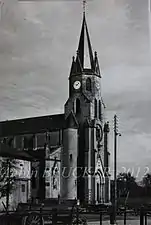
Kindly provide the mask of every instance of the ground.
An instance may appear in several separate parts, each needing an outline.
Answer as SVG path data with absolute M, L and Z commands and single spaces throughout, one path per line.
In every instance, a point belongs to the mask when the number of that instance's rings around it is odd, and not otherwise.
M 126 224 L 127 225 L 140 225 L 140 221 L 139 217 L 131 217 L 127 219 Z M 88 225 L 100 225 L 100 223 L 98 215 L 96 215 L 95 219 L 93 214 L 93 219 L 90 215 L 87 217 L 89 222 L 88 221 Z M 117 218 L 117 225 L 123 225 L 124 223 L 124 221 L 122 217 L 121 218 Z M 108 219 L 103 219 L 102 225 L 110 225 L 110 223 Z M 147 223 L 147 225 L 151 225 L 151 218 L 148 218 Z
M 140 221 L 138 220 L 127 220 L 126 225 L 140 225 Z M 100 222 L 98 221 L 94 221 L 96 222 L 88 222 L 88 225 L 100 225 Z M 103 220 L 102 225 L 110 225 L 110 222 L 108 221 L 104 221 Z M 123 225 L 124 224 L 123 220 L 119 220 L 121 221 L 117 221 L 117 225 Z M 148 221 L 147 225 L 151 225 L 151 220 L 149 221 Z
M 140 221 L 138 220 L 128 220 L 126 224 L 129 225 L 140 225 Z M 96 222 L 88 222 L 88 225 L 100 225 L 100 222 L 98 221 L 94 221 Z M 110 222 L 108 221 L 103 221 L 102 225 L 110 225 Z M 121 221 L 117 221 L 117 225 L 123 225 L 124 224 L 122 220 Z M 151 225 L 151 223 L 148 223 L 148 225 Z

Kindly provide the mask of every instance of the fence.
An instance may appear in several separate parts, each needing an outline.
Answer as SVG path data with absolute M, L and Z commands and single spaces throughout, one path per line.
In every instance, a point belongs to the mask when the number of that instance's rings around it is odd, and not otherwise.
M 47 210 L 39 211 L 29 211 L 22 213 L 15 212 L 11 212 L 0 215 L 0 225 L 33 225 L 31 224 L 38 225 L 55 225 L 59 224 L 66 225 L 73 225 L 71 224 L 78 225 L 87 225 L 87 221 L 86 217 L 89 213 L 90 214 L 89 212 L 82 212 L 77 208 L 75 212 L 67 211 L 59 211 L 59 212 L 55 209 L 51 210 L 53 211 Z M 102 212 L 92 212 L 90 213 L 94 215 L 95 214 L 99 215 L 100 225 L 102 225 Z
M 95 208 L 90 210 L 82 210 L 78 207 L 74 210 L 76 211 L 67 210 L 63 210 L 59 211 L 56 209 L 49 210 L 43 209 L 33 211 L 15 212 L 1 213 L 0 216 L 0 225 L 33 225 L 31 224 L 38 225 L 55 225 L 59 224 L 68 225 L 87 225 L 88 221 L 87 216 L 90 215 L 95 216 L 96 214 L 100 225 L 102 225 L 104 220 L 104 216 L 106 216 L 110 222 L 110 224 L 115 224 L 114 217 L 112 209 L 108 210 L 98 210 L 97 212 Z M 149 225 L 149 217 L 151 214 L 151 210 L 147 208 L 143 207 L 141 207 L 137 213 L 137 217 L 138 217 L 140 221 L 140 225 Z M 125 210 L 117 214 L 117 218 L 118 217 L 120 216 L 121 224 L 126 225 L 130 225 L 127 222 L 130 214 L 134 214 L 136 213 L 132 210 L 126 210 L 125 208 Z M 108 221 L 107 224 L 109 224 Z

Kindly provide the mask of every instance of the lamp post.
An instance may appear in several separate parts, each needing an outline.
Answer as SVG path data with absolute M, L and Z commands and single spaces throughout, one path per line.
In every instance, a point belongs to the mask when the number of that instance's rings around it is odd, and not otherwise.
M 117 203 L 117 136 L 121 136 L 122 135 L 118 132 L 117 121 L 117 115 L 114 115 L 114 200 L 113 204 L 114 208 L 114 222 L 116 225 L 116 219 Z
M 43 225 L 43 221 L 42 212 L 44 205 L 44 203 L 41 203 L 40 210 L 40 225 Z
M 79 211 L 80 201 L 81 200 L 77 199 L 77 225 L 79 224 Z

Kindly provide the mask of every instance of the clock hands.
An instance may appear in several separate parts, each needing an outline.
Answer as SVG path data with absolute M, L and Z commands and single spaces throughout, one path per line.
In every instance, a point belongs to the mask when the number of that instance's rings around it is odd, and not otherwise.
M 81 85 L 80 81 L 75 81 L 73 85 L 75 89 L 79 89 Z

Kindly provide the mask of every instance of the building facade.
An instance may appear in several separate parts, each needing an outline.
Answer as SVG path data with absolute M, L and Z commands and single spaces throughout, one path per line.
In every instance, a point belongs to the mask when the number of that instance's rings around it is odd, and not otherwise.
M 41 200 L 48 198 L 56 198 L 59 196 L 63 199 L 78 199 L 82 202 L 93 203 L 100 203 L 109 202 L 109 178 L 108 174 L 109 164 L 108 138 L 109 128 L 108 122 L 104 120 L 104 105 L 102 101 L 101 88 L 101 73 L 98 60 L 97 53 L 93 53 L 88 30 L 85 13 L 84 12 L 83 17 L 80 39 L 76 57 L 73 57 L 69 79 L 69 96 L 64 107 L 64 113 L 62 114 L 8 121 L 0 122 L 0 135 L 1 143 L 15 149 L 20 154 L 20 158 L 26 157 L 22 154 L 28 153 L 31 157 L 31 197 L 33 200 L 37 198 Z
M 30 179 L 31 175 L 30 166 L 30 162 L 23 160 L 15 160 L 14 164 L 10 163 L 10 172 L 11 170 L 10 177 L 9 176 L 9 166 L 7 163 L 7 167 L 5 167 L 6 176 L 3 181 L 6 181 L 4 182 L 1 181 L 0 185 L 2 189 L 6 187 L 5 186 L 9 185 L 8 181 L 8 177 L 10 181 L 10 182 L 9 201 L 8 199 L 9 206 L 9 210 L 13 210 L 17 208 L 19 202 L 20 203 L 27 203 L 30 197 Z M 6 207 L 7 203 L 7 193 L 6 196 L 0 198 L 0 210 L 5 210 L 4 208 L 4 204 Z M 5 162 L 5 166 L 8 161 L 7 159 L 3 158 L 1 158 L 0 161 L 0 171 L 3 171 L 2 162 Z M 12 183 L 11 181 L 13 181 L 13 186 L 10 184 Z

